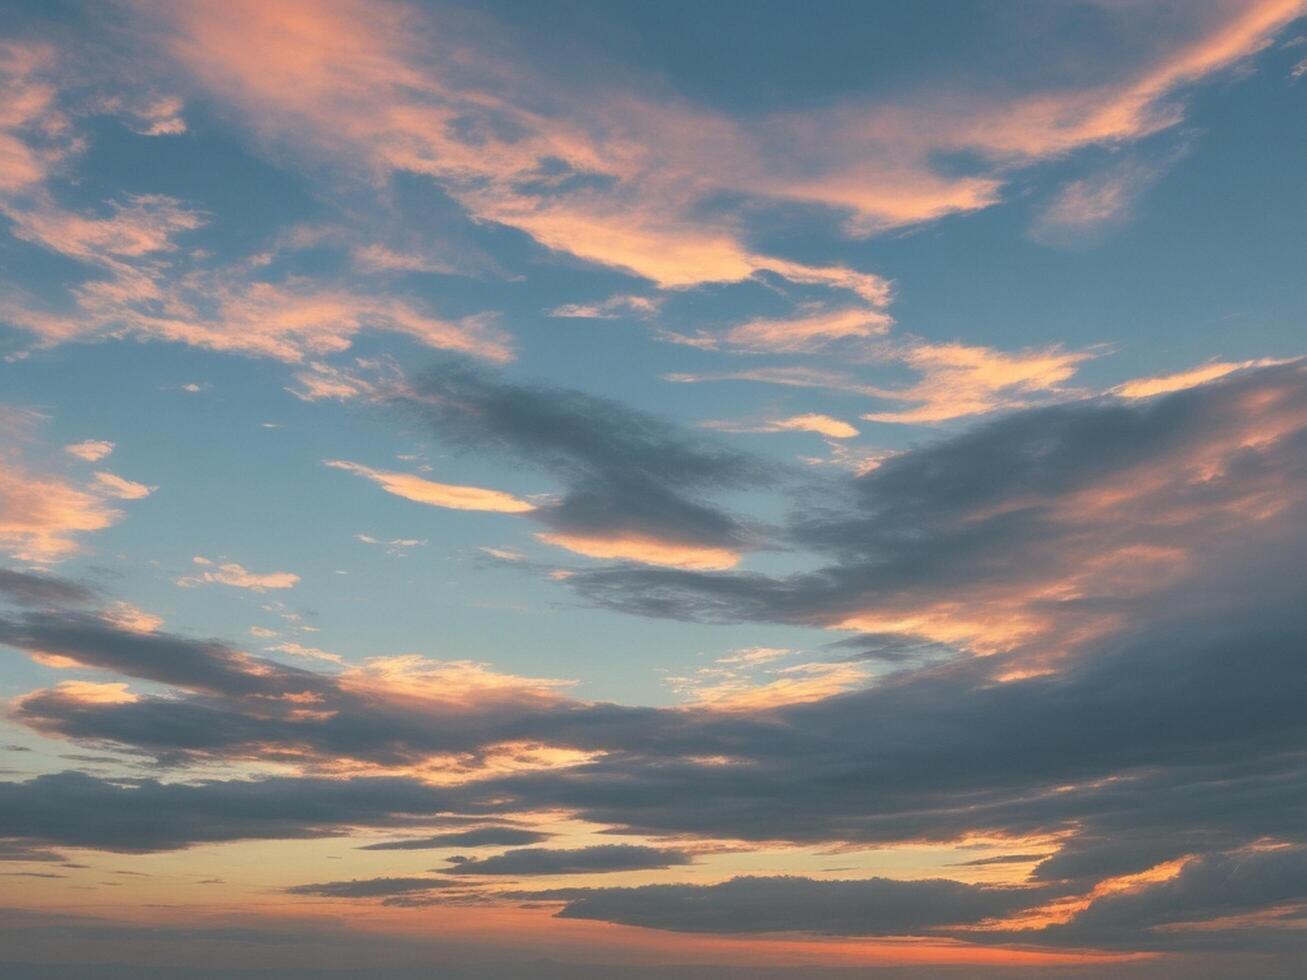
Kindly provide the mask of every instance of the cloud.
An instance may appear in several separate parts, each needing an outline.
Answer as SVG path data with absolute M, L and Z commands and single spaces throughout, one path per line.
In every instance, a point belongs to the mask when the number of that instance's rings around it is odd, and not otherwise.
M 793 353 L 819 349 L 834 341 L 851 338 L 865 338 L 882 335 L 887 332 L 892 322 L 888 316 L 875 310 L 856 307 L 805 313 L 796 317 L 775 319 L 767 318 L 754 319 L 731 328 L 722 337 L 724 343 L 744 350 L 780 353 Z
M 1149 159 L 1135 154 L 1114 162 L 1096 173 L 1065 183 L 1048 203 L 1039 210 L 1029 230 L 1030 237 L 1043 244 L 1070 247 L 1095 243 L 1131 219 L 1140 199 L 1184 154 L 1186 147 L 1182 145 L 1166 154 Z
M 1053 925 L 1029 937 L 1038 943 L 1070 944 L 1079 941 L 1107 949 L 1115 946 L 1172 950 L 1237 947 L 1248 941 L 1265 941 L 1257 927 L 1273 930 L 1278 917 L 1296 918 L 1307 901 L 1307 847 L 1284 847 L 1209 854 L 1186 860 L 1175 875 L 1097 897 L 1063 924 Z M 1202 928 L 1186 930 L 1180 926 L 1203 922 Z M 1253 916 L 1252 921 L 1238 922 L 1240 916 Z
M 792 387 L 827 389 L 880 397 L 881 390 L 873 386 L 857 381 L 846 373 L 805 367 L 780 367 L 776 368 L 756 368 L 705 373 L 677 372 L 665 374 L 662 379 L 675 383 L 699 383 L 723 381 L 744 381 Z
M 739 552 L 730 548 L 708 547 L 685 543 L 671 543 L 654 537 L 634 535 L 598 536 L 558 533 L 539 533 L 535 536 L 540 541 L 561 547 L 583 556 L 600 559 L 629 561 L 662 566 L 701 570 L 722 570 L 734 567 L 740 560 Z
M 492 875 L 537 876 L 602 873 L 663 868 L 690 864 L 692 859 L 685 851 L 636 845 L 601 845 L 572 849 L 527 848 L 508 851 L 502 854 L 485 858 L 451 858 L 452 867 L 443 869 L 445 873 L 455 875 Z
M 714 429 L 720 431 L 746 433 L 766 433 L 796 431 L 812 432 L 834 439 L 844 439 L 856 437 L 860 434 L 856 428 L 848 423 L 830 416 L 814 413 L 807 413 L 799 415 L 757 423 L 721 421 L 710 421 L 701 423 L 702 427 Z
M 127 684 L 121 682 L 103 683 L 84 681 L 61 681 L 50 691 L 55 698 L 62 698 L 82 704 L 130 704 L 138 700 L 136 695 L 130 692 Z
M 1292 362 L 1272 359 L 1259 359 L 1240 362 L 1226 362 L 1214 361 L 1189 370 L 1171 374 L 1133 379 L 1111 388 L 1110 393 L 1129 399 L 1146 398 L 1178 391 L 1208 383 L 1238 371 Z
M 564 889 L 534 893 L 540 899 L 558 898 L 566 902 L 558 915 L 563 918 L 588 919 L 682 932 L 737 934 L 777 932 L 799 932 L 843 936 L 886 936 L 927 934 L 943 927 L 974 923 L 1035 905 L 1050 897 L 1050 888 L 991 887 L 941 879 L 906 881 L 883 878 L 855 880 L 817 880 L 801 877 L 758 877 L 748 876 L 710 885 L 658 884 L 627 888 Z
M 451 509 L 513 513 L 524 513 L 536 510 L 534 505 L 503 492 L 484 488 L 437 483 L 409 474 L 375 469 L 351 462 L 338 460 L 325 460 L 324 465 L 356 474 L 373 481 L 390 493 L 418 503 Z
M 722 711 L 759 711 L 784 705 L 821 700 L 864 685 L 869 680 L 865 667 L 851 662 L 797 664 L 784 667 L 765 669 L 766 680 L 748 676 L 742 668 L 756 665 L 759 661 L 741 661 L 728 658 L 716 662 L 723 666 L 702 669 L 688 677 L 674 676 L 666 678 L 667 683 L 692 703 Z
M 589 304 L 566 304 L 550 310 L 548 316 L 558 318 L 607 319 L 616 319 L 624 316 L 647 317 L 657 312 L 661 304 L 660 298 L 635 295 L 617 294 L 597 303 Z
M 57 852 L 44 848 L 36 847 L 16 841 L 0 841 L 0 861 L 27 862 L 63 862 L 63 856 Z
M 105 503 L 100 496 L 80 489 L 56 476 L 33 473 L 9 458 L 0 454 L 0 548 L 19 561 L 50 563 L 67 558 L 79 550 L 78 535 L 106 529 L 122 517 L 121 512 Z
M 977 91 L 963 66 L 945 90 L 898 93 L 891 104 L 861 98 L 834 105 L 741 118 L 619 85 L 578 88 L 533 73 L 526 58 L 488 58 L 448 17 L 442 20 L 406 6 L 344 3 L 309 16 L 297 5 L 200 8 L 150 7 L 162 47 L 212 95 L 235 107 L 272 148 L 312 159 L 331 158 L 368 176 L 415 172 L 433 178 L 478 221 L 493 221 L 523 231 L 545 247 L 640 276 L 666 289 L 744 280 L 765 273 L 847 289 L 846 272 L 756 254 L 743 244 L 739 217 L 753 201 L 815 204 L 845 218 L 845 230 L 864 235 L 996 204 L 1013 170 L 1090 146 L 1114 146 L 1174 127 L 1184 117 L 1178 93 L 1262 49 L 1301 10 L 1295 0 L 1266 0 L 1246 5 L 1214 4 L 1156 27 L 1152 9 L 1120 15 L 1096 69 L 1076 86 Z M 731 194 L 743 201 L 736 214 L 703 206 Z M 1139 33 L 1141 22 L 1154 27 L 1144 45 L 1113 43 Z M 944 168 L 939 159 L 973 160 L 966 168 Z M 857 288 L 867 296 L 882 292 L 863 281 Z
M 117 113 L 144 135 L 168 135 L 186 131 L 179 97 L 159 93 L 98 96 L 85 105 L 76 105 L 86 69 L 80 60 L 51 46 L 9 43 L 0 52 L 0 77 L 12 98 L 0 120 L 0 160 L 5 160 L 5 178 L 0 179 L 0 209 L 14 238 L 80 263 L 91 275 L 79 274 L 57 294 L 38 299 L 12 287 L 0 311 L 8 323 L 36 335 L 41 344 L 131 336 L 185 343 L 207 349 L 275 358 L 293 363 L 348 349 L 355 334 L 367 329 L 402 333 L 425 345 L 499 361 L 512 357 L 507 338 L 484 315 L 444 321 L 412 301 L 357 285 L 317 283 L 302 276 L 267 282 L 257 259 L 219 264 L 206 251 L 187 247 L 211 218 L 171 195 L 136 194 L 103 201 L 98 208 L 73 209 L 61 203 L 53 180 L 89 142 L 74 120 L 89 114 Z M 97 79 L 101 88 L 133 89 L 137 78 L 125 72 L 117 78 Z M 122 53 L 103 51 L 109 64 Z
M 416 379 L 399 401 L 450 445 L 499 454 L 544 469 L 561 479 L 567 487 L 559 499 L 535 506 L 531 517 L 547 526 L 540 539 L 585 555 L 688 567 L 730 567 L 752 542 L 752 533 L 732 516 L 703 498 L 704 492 L 737 489 L 769 483 L 773 476 L 758 460 L 642 412 L 580 391 L 510 383 L 457 362 L 439 366 Z
M 789 536 L 803 550 L 831 553 L 834 563 L 783 580 L 748 574 L 704 575 L 659 570 L 589 571 L 568 581 L 596 601 L 648 614 L 714 619 L 760 619 L 902 635 L 982 651 L 1005 650 L 1060 631 L 1068 648 L 1115 620 L 1119 605 L 1185 578 L 1204 549 L 1226 539 L 1230 528 L 1278 526 L 1299 502 L 1288 475 L 1296 457 L 1283 455 L 1301 432 L 1302 369 L 1288 364 L 1153 400 L 1092 400 L 1016 413 L 931 446 L 887 459 L 852 483 L 844 517 L 835 503 L 825 516 L 799 520 Z
M 217 641 L 195 639 L 158 630 L 144 632 L 114 616 L 57 607 L 0 619 L 0 642 L 53 667 L 107 670 L 180 689 L 165 695 L 148 694 L 109 701 L 88 688 L 61 686 L 29 692 L 14 703 L 15 718 L 43 732 L 101 742 L 116 742 L 173 762 L 202 758 L 279 758 L 331 771 L 394 771 L 448 781 L 463 780 L 494 771 L 571 765 L 590 756 L 585 746 L 595 740 L 581 733 L 591 718 L 611 717 L 612 708 L 591 708 L 562 696 L 569 682 L 504 674 L 472 661 L 435 661 L 415 655 L 375 658 L 327 675 L 247 654 Z M 291 651 L 318 660 L 330 655 L 296 644 Z M 572 728 L 574 735 L 553 737 Z
M 205 570 L 194 576 L 182 576 L 176 583 L 185 587 L 208 583 L 216 583 L 261 593 L 270 589 L 279 590 L 293 587 L 301 580 L 299 575 L 288 572 L 277 572 L 257 573 L 248 570 L 238 563 L 226 562 L 217 564 L 202 556 L 195 556 L 193 563 Z
M 70 846 L 139 853 L 233 840 L 309 838 L 343 833 L 347 824 L 384 826 L 402 822 L 401 814 L 439 811 L 445 801 L 439 791 L 403 780 L 373 779 L 275 779 L 199 783 L 164 783 L 153 780 L 104 780 L 68 771 L 17 782 L 0 783 L 0 835 Z
M 426 837 L 384 841 L 364 846 L 358 849 L 373 851 L 438 849 L 460 847 L 492 847 L 496 846 L 519 847 L 548 840 L 552 835 L 547 833 L 513 827 L 490 826 L 446 833 Z
M 930 663 L 899 669 L 857 689 L 727 711 L 711 705 L 644 708 L 575 700 L 556 682 L 509 676 L 477 664 L 400 657 L 329 676 L 247 656 L 221 643 L 127 630 L 81 607 L 82 596 L 0 619 L 0 643 L 181 689 L 165 692 L 54 688 L 22 696 L 12 718 L 49 735 L 114 743 L 176 762 L 257 759 L 329 775 L 198 783 L 107 782 L 73 774 L 0 785 L 0 838 L 42 846 L 164 849 L 206 840 L 316 836 L 355 826 L 408 830 L 423 818 L 459 814 L 489 820 L 552 811 L 616 832 L 704 842 L 891 845 L 999 841 L 1016 853 L 1048 853 L 1025 883 L 1000 886 L 1039 906 L 1011 905 L 981 931 L 946 917 L 954 891 L 968 901 L 986 888 L 952 881 L 935 897 L 940 919 L 890 929 L 930 929 L 953 940 L 1082 949 L 1095 945 L 1144 951 L 1209 941 L 1227 949 L 1259 948 L 1268 932 L 1230 927 L 1231 914 L 1269 921 L 1295 894 L 1307 796 L 1301 651 L 1307 631 L 1297 572 L 1307 509 L 1307 386 L 1301 364 L 1236 372 L 1212 383 L 1139 400 L 1103 398 L 1015 412 L 897 454 L 864 477 L 833 481 L 828 498 L 792 519 L 785 540 L 825 563 L 790 577 L 625 566 L 574 574 L 584 594 L 641 613 L 830 625 L 883 624 L 843 650 L 931 651 Z M 670 923 L 701 895 L 730 923 L 735 891 L 632 898 L 637 914 Z M 606 429 L 582 430 L 573 459 L 594 461 Z M 1137 914 L 1110 914 L 1119 896 L 1147 894 Z M 596 917 L 620 922 L 617 899 L 597 894 Z M 361 779 L 356 771 L 403 771 L 403 778 Z M 1223 905 L 1215 899 L 1223 876 L 1235 878 Z M 650 441 L 621 451 L 644 461 Z
M 65 446 L 64 451 L 88 462 L 97 462 L 110 454 L 116 446 L 113 442 L 102 440 L 85 440 L 85 441 Z
M 103 471 L 97 471 L 94 475 L 94 484 L 99 491 L 111 497 L 128 500 L 141 499 L 150 495 L 157 487 L 150 486 L 129 480 L 111 473 Z
M 932 423 L 1019 406 L 1028 402 L 1032 396 L 1061 394 L 1061 384 L 1074 376 L 1079 364 L 1094 355 L 1084 352 L 1069 352 L 1056 347 L 1012 353 L 958 343 L 942 344 L 919 343 L 892 355 L 923 375 L 921 380 L 905 388 L 875 390 L 877 397 L 916 404 L 910 408 L 868 413 L 861 417 L 870 421 L 902 423 Z
M 446 879 L 410 877 L 383 877 L 381 878 L 328 882 L 298 885 L 284 889 L 289 894 L 341 898 L 371 898 L 427 891 L 451 885 Z
M 314 647 L 305 646 L 296 642 L 285 642 L 266 648 L 270 652 L 280 652 L 303 658 L 337 664 L 344 664 L 344 658 L 337 654 Z
M 384 548 L 386 554 L 401 557 L 407 554 L 411 549 L 424 546 L 428 543 L 425 539 L 399 538 L 383 541 L 366 534 L 356 533 L 353 538 L 365 544 L 379 546 Z
M 880 364 L 904 364 L 921 376 L 915 383 L 895 387 L 864 382 L 844 372 L 803 367 L 757 368 L 706 373 L 681 372 L 664 375 L 664 379 L 677 383 L 698 383 L 718 381 L 746 381 L 792 387 L 829 389 L 907 405 L 903 408 L 864 413 L 861 417 L 869 421 L 904 424 L 929 424 L 1072 397 L 1079 393 L 1062 385 L 1076 374 L 1079 364 L 1095 356 L 1093 352 L 1064 350 L 1059 347 L 1008 352 L 960 343 L 910 342 L 882 344 L 869 354 L 869 361 Z

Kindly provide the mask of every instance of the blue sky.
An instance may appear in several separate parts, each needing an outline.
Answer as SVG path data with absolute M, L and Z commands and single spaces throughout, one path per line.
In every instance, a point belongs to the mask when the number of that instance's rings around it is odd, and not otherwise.
M 1113 826 L 1094 799 L 1081 812 L 1044 813 L 1041 793 L 1165 775 L 1174 789 L 1186 764 L 1163 732 L 1062 771 L 1009 750 L 1011 771 L 978 786 L 958 775 L 969 735 L 904 727 L 862 730 L 896 689 L 945 716 L 989 722 L 987 691 L 1017 691 L 1005 712 L 1031 712 L 1030 741 L 1061 744 L 1034 706 L 1055 696 L 1090 718 L 1125 650 L 1152 649 L 1140 683 L 1163 677 L 1171 646 L 1193 648 L 1184 611 L 1224 612 L 1227 623 L 1302 628 L 1291 603 L 1277 607 L 1284 562 L 1301 553 L 1307 22 L 1293 0 L 880 3 L 6 3 L 0 12 L 0 549 L 11 577 L 0 611 L 6 781 L 18 813 L 48 788 L 148 780 L 173 800 L 207 785 L 281 792 L 286 780 L 395 781 L 465 795 L 430 812 L 547 827 L 548 851 L 621 845 L 658 851 L 594 852 L 585 870 L 544 875 L 518 888 L 472 887 L 445 904 L 376 902 L 406 887 L 349 896 L 323 879 L 324 847 L 400 834 L 398 812 L 128 841 L 40 835 L 16 818 L 0 844 L 63 849 L 76 874 L 36 882 L 44 857 L 15 865 L 26 913 L 114 916 L 98 875 L 123 853 L 162 866 L 123 906 L 140 912 L 200 865 L 229 882 L 203 912 L 224 922 L 270 910 L 294 923 L 264 966 L 302 965 L 302 920 L 366 911 L 355 954 L 371 950 L 369 928 L 412 936 L 485 929 L 470 964 L 494 951 L 496 930 L 526 929 L 523 950 L 581 963 L 596 919 L 616 929 L 596 962 L 633 965 L 660 957 L 791 970 L 844 964 L 841 943 L 866 946 L 851 963 L 897 963 L 885 942 L 911 944 L 924 963 L 1192 963 L 1196 946 L 1114 926 L 1115 900 L 1146 904 L 1157 923 L 1197 921 L 1179 906 L 1232 861 L 1282 882 L 1305 845 L 1250 796 L 1239 827 L 1180 826 L 1169 849 L 1145 813 Z M 756 894 L 837 909 L 869 899 L 868 889 L 946 882 L 917 897 L 959 916 L 873 928 L 815 923 L 779 938 L 762 907 L 735 906 L 743 874 L 799 876 L 827 893 Z M 818 785 L 935 773 L 923 793 L 952 807 L 980 792 L 998 815 L 888 830 L 922 801 L 848 799 L 839 813 Z M 719 785 L 711 767 L 737 755 L 812 802 L 811 835 L 741 789 L 749 814 L 698 810 Z M 1236 779 L 1301 749 L 1300 732 L 1255 732 L 1245 692 L 1226 686 L 1233 738 L 1247 736 L 1250 756 L 1202 742 L 1189 757 Z M 1204 925 L 1229 955 L 1254 949 L 1273 915 L 1299 919 L 1307 891 L 1266 887 L 1264 901 L 1198 909 L 1249 918 L 1231 931 Z M 648 813 L 621 795 L 651 774 L 704 769 Z M 397 863 L 405 849 L 346 855 L 351 881 L 426 872 Z M 674 888 L 721 908 L 721 937 L 693 939 Z M 1147 858 L 1105 855 L 1092 873 L 1055 878 L 1049 868 L 1128 837 Z M 223 870 L 294 837 L 271 876 Z M 1293 686 L 1275 642 L 1260 647 L 1267 685 Z M 632 906 L 606 885 L 668 886 Z M 1223 677 L 1218 656 L 1193 649 L 1195 676 Z M 171 963 L 164 934 L 130 939 Z M 187 673 L 192 656 L 240 682 Z M 922 739 L 921 758 L 874 746 Z M 202 748 L 188 730 L 222 731 L 225 740 Z M 1276 925 L 1274 955 L 1298 940 Z

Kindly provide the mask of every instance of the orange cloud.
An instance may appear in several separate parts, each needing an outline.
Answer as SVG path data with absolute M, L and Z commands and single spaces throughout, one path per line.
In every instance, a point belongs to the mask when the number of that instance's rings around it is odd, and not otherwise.
M 503 492 L 484 488 L 437 483 L 409 474 L 375 469 L 352 462 L 337 460 L 326 460 L 324 465 L 356 474 L 371 480 L 390 493 L 419 503 L 452 509 L 512 513 L 526 513 L 535 509 L 534 505 Z
M 877 336 L 887 332 L 892 321 L 887 315 L 862 307 L 817 312 L 801 316 L 775 319 L 761 318 L 752 320 L 734 327 L 725 334 L 724 340 L 731 345 L 751 350 L 774 352 L 798 352 L 816 349 L 836 340 Z
M 865 665 L 848 662 L 816 662 L 769 669 L 763 679 L 752 678 L 741 670 L 775 659 L 771 654 L 783 655 L 789 651 L 750 651 L 754 656 L 746 655 L 719 659 L 717 663 L 725 666 L 702 669 L 690 677 L 673 677 L 667 679 L 672 688 L 694 705 L 727 711 L 759 711 L 791 704 L 820 700 L 862 686 L 869 679 Z
M 740 553 L 727 548 L 703 546 L 636 535 L 590 536 L 552 532 L 536 534 L 537 539 L 591 558 L 627 560 L 650 564 L 697 570 L 724 570 L 734 567 L 740 561 Z
M 465 660 L 436 660 L 414 654 L 369 658 L 363 666 L 350 668 L 340 675 L 340 685 L 344 689 L 456 708 L 479 709 L 492 702 L 507 700 L 554 701 L 559 691 L 575 683 L 567 680 L 531 678 L 497 672 L 484 664 Z
M 1260 359 L 1240 362 L 1213 362 L 1182 372 L 1130 380 L 1110 389 L 1110 393 L 1129 399 L 1145 398 L 1193 387 L 1221 378 L 1240 370 L 1289 362 L 1284 360 L 1268 359 Z
M 131 692 L 127 683 L 120 682 L 102 683 L 83 681 L 62 681 L 49 690 L 40 690 L 16 699 L 20 706 L 26 697 L 39 697 L 53 694 L 66 700 L 93 705 L 132 703 L 139 700 L 138 696 Z
M 623 316 L 649 316 L 656 312 L 661 304 L 657 298 L 636 295 L 616 294 L 598 303 L 584 304 L 568 304 L 557 307 L 549 311 L 549 316 L 559 318 L 605 319 L 614 319 Z
M 1071 352 L 1055 348 L 1010 353 L 960 343 L 938 344 L 922 343 L 908 348 L 895 355 L 924 376 L 919 382 L 901 389 L 878 389 L 874 392 L 881 398 L 918 403 L 915 407 L 887 412 L 868 413 L 861 417 L 870 421 L 909 423 L 936 422 L 1023 404 L 1030 395 L 1059 392 L 1061 383 L 1074 375 L 1079 364 L 1094 355 L 1086 352 Z
M 738 380 L 794 387 L 831 389 L 897 402 L 916 403 L 910 408 L 862 414 L 867 421 L 906 423 L 931 423 L 1023 405 L 1040 396 L 1064 396 L 1069 393 L 1061 384 L 1074 376 L 1080 363 L 1096 355 L 1089 351 L 1066 351 L 1056 347 L 1012 353 L 958 342 L 937 344 L 919 342 L 900 345 L 884 344 L 874 351 L 875 360 L 904 363 L 923 376 L 916 383 L 896 388 L 864 383 L 845 373 L 802 367 L 759 368 L 711 373 L 676 373 L 664 375 L 665 380 L 680 383 Z
M 818 433 L 829 438 L 844 439 L 856 437 L 860 433 L 855 427 L 846 422 L 821 414 L 808 413 L 774 421 L 770 424 L 780 431 L 805 431 Z
M 156 631 L 163 623 L 163 618 L 145 611 L 125 601 L 115 601 L 100 612 L 100 617 L 118 627 L 136 632 L 149 633 Z

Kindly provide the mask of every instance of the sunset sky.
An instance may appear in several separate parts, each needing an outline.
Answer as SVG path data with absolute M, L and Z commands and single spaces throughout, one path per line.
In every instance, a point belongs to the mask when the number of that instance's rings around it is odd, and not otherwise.
M 1307 7 L 1302 0 L 450 0 L 0 0 L 0 978 L 533 979 L 1297 978 L 1307 954 L 1307 289 Z

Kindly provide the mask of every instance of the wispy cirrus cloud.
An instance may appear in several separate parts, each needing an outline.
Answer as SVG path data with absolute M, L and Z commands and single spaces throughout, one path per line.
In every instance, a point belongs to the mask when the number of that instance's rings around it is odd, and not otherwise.
M 938 343 L 911 341 L 883 343 L 861 359 L 879 365 L 903 364 L 921 376 L 914 383 L 897 386 L 869 383 L 845 371 L 805 367 L 754 368 L 699 373 L 681 372 L 664 375 L 665 380 L 680 383 L 742 381 L 791 387 L 828 389 L 906 405 L 901 408 L 863 413 L 863 420 L 905 424 L 928 424 L 1025 406 L 1045 400 L 1061 400 L 1078 393 L 1063 384 L 1073 378 L 1080 364 L 1096 356 L 1095 351 L 1072 351 L 1057 347 L 1009 352 L 958 342 Z
M 1142 197 L 1185 154 L 1186 146 L 1182 146 L 1167 153 L 1148 157 L 1136 154 L 1114 161 L 1096 173 L 1064 183 L 1052 198 L 1038 212 L 1029 230 L 1031 237 L 1044 244 L 1072 247 L 1097 243 L 1110 232 L 1129 221 Z
M 550 309 L 548 316 L 559 318 L 602 319 L 615 319 L 625 316 L 645 318 L 657 312 L 661 305 L 660 299 L 656 297 L 627 294 L 616 294 L 596 303 L 566 304 Z
M 1235 372 L 1287 363 L 1291 361 L 1276 359 L 1258 359 L 1239 362 L 1214 361 L 1185 371 L 1150 377 L 1132 379 L 1110 389 L 1110 393 L 1129 399 L 1148 398 L 1190 388 L 1225 377 Z
M 699 205 L 714 192 L 730 191 L 757 198 L 816 204 L 846 215 L 848 230 L 862 234 L 990 206 L 998 200 L 1009 170 L 1087 146 L 1122 144 L 1173 126 L 1184 117 L 1176 93 L 1262 49 L 1301 10 L 1295 0 L 1269 0 L 1251 5 L 1212 4 L 1135 59 L 1106 64 L 1100 78 L 1076 88 L 989 94 L 923 93 L 906 105 L 846 104 L 800 115 L 781 112 L 748 123 L 689 104 L 649 100 L 637 92 L 577 93 L 543 83 L 521 64 L 482 60 L 477 72 L 445 72 L 440 65 L 470 64 L 466 39 L 440 32 L 422 12 L 401 5 L 339 5 L 310 17 L 301 7 L 158 8 L 156 27 L 172 57 L 212 93 L 238 106 L 268 142 L 333 156 L 367 174 L 414 172 L 434 177 L 475 217 L 522 230 L 547 248 L 636 274 L 667 290 L 771 275 L 853 291 L 879 308 L 887 300 L 885 282 L 861 272 L 757 254 L 745 245 L 732 220 L 708 216 Z M 933 163 L 941 155 L 975 153 L 983 163 L 970 172 L 947 174 Z M 445 59 L 419 57 L 430 49 L 447 53 Z M 579 178 L 570 188 L 560 177 Z
M 860 433 L 854 426 L 842 420 L 818 413 L 806 413 L 798 415 L 755 423 L 740 421 L 711 420 L 701 423 L 702 427 L 728 432 L 749 433 L 768 433 L 798 431 L 815 433 L 833 439 L 844 439 L 856 437 Z

